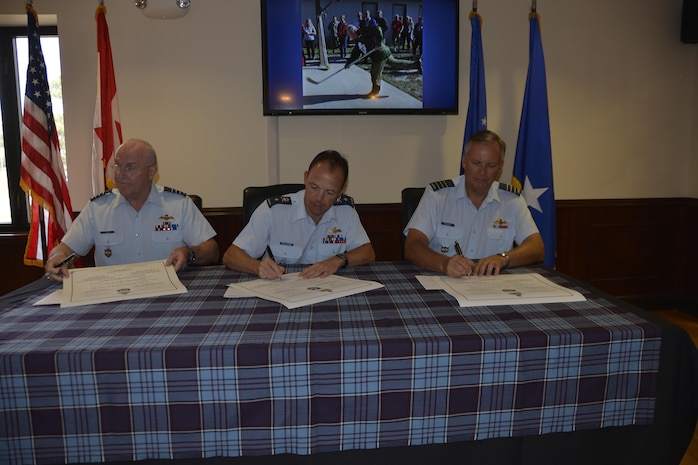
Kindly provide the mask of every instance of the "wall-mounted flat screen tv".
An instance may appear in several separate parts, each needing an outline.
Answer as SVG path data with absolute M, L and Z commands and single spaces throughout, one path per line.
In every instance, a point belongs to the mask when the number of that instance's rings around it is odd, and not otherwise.
M 263 79 L 263 114 L 272 116 L 291 115 L 406 114 L 458 114 L 459 0 L 406 0 L 402 3 L 389 3 L 334 0 L 261 0 Z

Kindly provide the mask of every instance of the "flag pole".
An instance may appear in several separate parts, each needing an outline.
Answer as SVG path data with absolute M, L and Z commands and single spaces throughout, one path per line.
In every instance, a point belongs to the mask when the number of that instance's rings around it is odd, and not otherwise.
M 41 240 L 42 255 L 44 263 L 47 259 L 48 255 L 48 236 L 46 228 L 44 208 L 40 205 L 38 206 L 39 228 L 39 232 Z

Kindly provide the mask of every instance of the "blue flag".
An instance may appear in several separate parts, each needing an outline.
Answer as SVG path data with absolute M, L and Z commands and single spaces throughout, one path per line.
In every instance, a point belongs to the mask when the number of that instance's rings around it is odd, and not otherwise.
M 469 103 L 464 132 L 463 149 L 459 158 L 460 174 L 463 174 L 463 170 L 461 158 L 467 142 L 473 134 L 481 130 L 487 129 L 487 109 L 485 83 L 484 62 L 482 46 L 481 29 L 481 16 L 474 10 L 470 15 L 472 31 L 471 40 L 470 73 L 470 86 Z
M 545 65 L 540 33 L 539 16 L 533 11 L 530 16 L 530 26 L 529 65 L 520 124 L 513 171 L 513 184 L 521 190 L 544 241 L 545 249 L 544 264 L 551 267 L 555 266 L 556 246 L 556 212 L 553 182 L 552 160 Z

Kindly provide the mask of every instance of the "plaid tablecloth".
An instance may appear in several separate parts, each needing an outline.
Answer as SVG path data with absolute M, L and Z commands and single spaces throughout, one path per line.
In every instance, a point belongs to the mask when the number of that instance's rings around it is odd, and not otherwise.
M 0 311 L 0 463 L 33 464 L 279 454 L 308 454 L 329 451 L 465 441 L 652 423 L 656 396 L 661 333 L 657 326 L 543 267 L 520 268 L 512 272 L 538 272 L 557 283 L 574 288 L 589 298 L 584 302 L 533 305 L 459 308 L 456 301 L 442 291 L 425 291 L 413 276 L 426 273 L 406 263 L 379 262 L 342 271 L 342 275 L 383 282 L 385 288 L 293 310 L 256 298 L 224 299 L 225 284 L 251 278 L 220 267 L 193 268 L 179 273 L 189 292 L 182 295 L 62 309 L 30 305 L 56 287 Z

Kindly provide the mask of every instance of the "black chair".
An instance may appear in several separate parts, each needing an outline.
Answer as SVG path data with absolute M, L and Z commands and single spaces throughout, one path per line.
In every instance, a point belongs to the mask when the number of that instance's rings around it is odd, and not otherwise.
M 243 190 L 243 226 L 248 223 L 253 213 L 262 202 L 271 197 L 297 192 L 305 188 L 304 184 L 298 183 L 290 183 L 286 184 L 280 184 L 265 186 L 248 187 Z
M 189 195 L 189 196 L 199 211 L 202 211 L 202 199 L 200 196 L 196 195 Z
M 408 188 L 404 188 L 401 193 L 401 226 L 400 233 L 403 255 L 404 259 L 404 245 L 405 237 L 403 232 L 419 203 L 424 192 L 425 187 L 410 187 Z

